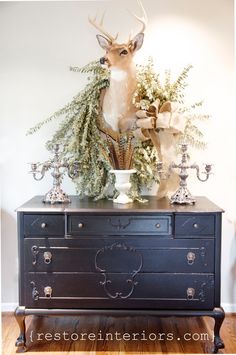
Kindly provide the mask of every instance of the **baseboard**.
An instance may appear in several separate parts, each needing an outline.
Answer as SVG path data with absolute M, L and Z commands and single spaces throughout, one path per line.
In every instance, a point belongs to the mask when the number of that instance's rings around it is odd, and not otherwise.
M 236 313 L 236 303 L 222 303 L 222 306 L 226 314 L 227 313 Z
M 14 312 L 16 308 L 19 305 L 16 303 L 1 303 L 1 312 Z
M 1 303 L 1 311 L 4 312 L 14 312 L 18 304 L 16 303 Z M 227 313 L 236 313 L 236 303 L 222 303 L 222 307 L 224 308 L 226 314 Z

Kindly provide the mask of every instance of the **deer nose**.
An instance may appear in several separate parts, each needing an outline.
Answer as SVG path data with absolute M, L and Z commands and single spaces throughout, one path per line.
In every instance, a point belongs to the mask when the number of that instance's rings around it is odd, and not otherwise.
M 100 60 L 100 64 L 103 64 L 101 65 L 105 64 L 106 60 L 106 58 L 105 57 L 101 57 Z

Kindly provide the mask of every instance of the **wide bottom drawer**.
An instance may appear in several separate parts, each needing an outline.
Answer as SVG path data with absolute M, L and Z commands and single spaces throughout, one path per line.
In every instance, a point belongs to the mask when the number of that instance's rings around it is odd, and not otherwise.
M 159 309 L 212 309 L 214 306 L 214 275 L 210 274 L 165 274 L 147 273 L 143 274 L 107 273 L 55 273 L 51 274 L 41 273 L 30 273 L 25 275 L 25 286 L 24 290 L 25 300 L 24 304 L 26 307 L 41 308 L 75 308 L 112 309 L 126 308 Z

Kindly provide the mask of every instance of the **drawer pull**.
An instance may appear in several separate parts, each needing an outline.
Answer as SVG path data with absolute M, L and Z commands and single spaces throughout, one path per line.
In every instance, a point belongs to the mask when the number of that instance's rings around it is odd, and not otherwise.
M 50 264 L 52 260 L 52 253 L 48 251 L 46 253 L 45 251 L 43 255 L 44 259 L 44 263 L 46 264 Z
M 196 223 L 194 223 L 193 226 L 195 229 L 198 229 L 199 227 L 200 226 Z
M 84 227 L 84 224 L 80 222 L 79 224 L 78 222 L 78 228 L 80 228 L 80 229 Z
M 42 224 L 41 222 L 41 228 L 44 229 L 45 229 L 47 225 L 44 221 Z
M 188 264 L 191 265 L 194 263 L 196 257 L 195 253 L 191 252 L 188 252 L 187 256 L 186 256 Z
M 45 297 L 50 298 L 51 298 L 52 294 L 52 288 L 50 286 L 46 286 L 44 289 L 44 291 Z
M 158 223 L 154 226 L 158 229 L 161 227 L 160 223 Z
M 187 298 L 188 300 L 192 300 L 194 297 L 195 293 L 195 289 L 193 288 L 187 288 Z

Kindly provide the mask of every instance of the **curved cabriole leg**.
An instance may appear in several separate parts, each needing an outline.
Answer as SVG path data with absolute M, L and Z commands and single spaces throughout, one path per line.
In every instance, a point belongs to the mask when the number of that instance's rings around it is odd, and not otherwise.
M 20 330 L 20 332 L 19 336 L 16 341 L 15 346 L 22 351 L 26 351 L 26 346 L 25 327 L 25 307 L 17 307 L 14 314 L 17 322 L 19 326 Z
M 225 348 L 223 340 L 220 337 L 220 329 L 224 320 L 225 316 L 225 312 L 224 312 L 223 308 L 215 308 L 214 311 L 213 316 L 215 321 L 214 332 L 214 344 L 213 353 L 217 353 L 219 349 Z

